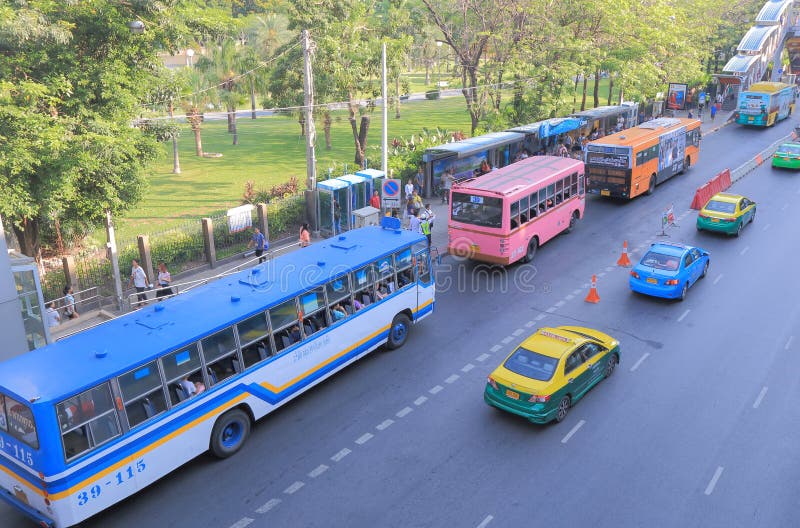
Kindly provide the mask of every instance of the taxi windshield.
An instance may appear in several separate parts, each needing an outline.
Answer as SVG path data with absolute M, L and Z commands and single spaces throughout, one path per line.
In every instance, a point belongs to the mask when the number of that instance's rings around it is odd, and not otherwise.
M 677 270 L 680 258 L 680 257 L 649 251 L 642 259 L 641 264 L 650 267 L 657 269 L 673 271 Z
M 776 152 L 776 156 L 787 156 L 791 155 L 794 156 L 800 156 L 800 145 L 781 145 Z
M 735 203 L 712 200 L 706 204 L 705 209 L 708 211 L 727 213 L 734 213 L 736 205 Z
M 552 377 L 556 369 L 558 359 L 543 355 L 520 346 L 504 363 L 505 368 L 515 373 L 535 380 L 544 381 L 549 381 Z

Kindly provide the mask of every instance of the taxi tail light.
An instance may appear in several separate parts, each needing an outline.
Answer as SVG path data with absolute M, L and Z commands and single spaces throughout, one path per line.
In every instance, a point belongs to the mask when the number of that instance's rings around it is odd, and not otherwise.
M 723 219 L 724 222 L 731 223 L 736 221 L 736 218 L 727 218 Z
M 545 403 L 549 401 L 550 397 L 550 395 L 532 395 L 529 399 L 528 401 L 532 403 Z
M 679 284 L 679 280 L 677 279 L 671 279 L 666 281 L 665 280 L 665 285 L 677 285 Z
M 630 271 L 630 275 L 635 278 L 638 279 L 640 278 L 639 274 L 635 271 L 631 270 L 633 271 Z
M 499 390 L 498 386 L 494 379 L 490 376 L 488 376 L 487 381 L 495 390 Z

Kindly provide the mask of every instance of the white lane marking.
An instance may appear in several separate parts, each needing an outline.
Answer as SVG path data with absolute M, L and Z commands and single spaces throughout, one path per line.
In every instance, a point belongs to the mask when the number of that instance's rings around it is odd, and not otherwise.
M 532 320 L 527 322 L 526 321 L 525 326 L 526 328 L 530 328 L 536 325 L 535 321 Z
M 596 275 L 599 277 L 604 277 L 606 274 L 606 272 L 601 272 Z
M 578 295 L 582 293 L 582 289 L 577 289 L 572 292 L 573 295 Z
M 299 490 L 305 485 L 304 482 L 300 481 L 296 481 L 285 490 L 284 491 L 285 494 L 293 494 Z
M 376 430 L 383 431 L 394 423 L 394 421 L 390 419 L 387 419 L 381 423 L 376 426 Z
M 413 411 L 413 409 L 407 406 L 402 409 L 396 413 L 397 418 L 402 418 L 404 417 Z
M 490 348 L 490 352 L 494 353 L 495 352 L 499 351 L 502 347 L 501 345 L 495 345 Z
M 607 272 L 611 272 L 614 268 L 613 266 L 609 266 L 605 268 L 606 273 Z
M 331 461 L 337 462 L 341 461 L 344 457 L 351 453 L 351 449 L 345 448 L 340 451 L 331 457 Z
M 275 498 L 271 499 L 255 510 L 257 513 L 262 514 L 266 513 L 281 503 L 283 501 L 280 499 Z
M 560 300 L 554 305 L 559 308 L 564 306 L 567 303 L 563 300 Z
M 452 375 L 445 379 L 445 382 L 449 384 L 451 384 L 455 382 L 455 381 L 459 379 L 459 375 L 455 374 L 452 374 Z
M 677 322 L 681 322 L 690 312 L 692 310 L 688 309 L 677 319 Z
M 705 495 L 711 495 L 713 492 L 716 485 L 724 470 L 723 466 L 719 466 L 716 470 L 711 480 L 705 490 Z
M 512 332 L 512 335 L 516 337 L 517 336 L 521 335 L 524 331 L 524 330 L 520 328 L 521 329 L 516 329 L 516 330 Z
M 650 353 L 645 353 L 630 369 L 631 373 L 638 369 L 641 364 L 649 357 Z
M 466 373 L 470 371 L 476 367 L 474 365 L 470 363 L 471 364 L 467 364 L 460 370 L 465 373 Z
M 543 313 L 538 315 L 537 316 L 535 319 L 536 321 L 540 321 L 544 319 L 544 318 L 548 315 Z
M 230 528 L 243 528 L 254 522 L 254 519 L 246 517 L 244 517 L 232 525 L 231 526 Z
M 763 227 L 763 231 L 764 231 L 768 230 L 771 225 L 772 224 L 767 224 Z
M 565 298 L 567 301 L 572 300 L 575 296 L 571 294 L 568 294 Z
M 509 344 L 513 339 L 513 337 L 512 336 L 508 336 L 504 338 L 500 341 L 504 344 Z
M 321 464 L 307 475 L 311 478 L 316 478 L 322 474 L 329 469 L 329 466 L 325 465 L 326 464 Z
M 436 386 L 429 390 L 429 393 L 434 394 L 434 395 L 443 390 L 443 387 L 439 385 Z
M 424 396 L 419 396 L 414 402 L 415 405 L 418 406 L 422 405 L 424 403 L 428 400 L 428 398 Z
M 789 350 L 790 347 L 794 338 L 794 336 L 790 336 L 787 341 L 785 345 L 785 350 Z
M 585 420 L 580 420 L 564 437 L 561 441 L 562 444 L 566 444 L 575 433 L 585 424 Z
M 556 311 L 557 309 L 556 307 L 552 306 L 544 310 L 548 313 L 552 313 Z
M 362 445 L 364 444 L 374 437 L 375 436 L 371 433 L 366 433 L 362 435 L 362 436 L 355 440 L 355 443 Z
M 740 252 L 740 255 L 744 255 L 749 249 L 749 246 L 745 246 Z
M 759 407 L 763 399 L 767 392 L 768 388 L 768 387 L 764 386 L 760 392 L 753 405 L 753 408 L 756 409 Z
M 489 358 L 490 357 L 489 354 L 483 353 L 476 358 L 476 361 L 482 362 Z
M 493 516 L 491 515 L 487 515 L 487 516 L 478 526 L 477 524 L 477 528 L 484 528 L 493 520 Z
M 721 274 L 717 276 L 713 282 L 713 284 L 717 284 L 721 279 L 724 276 Z
M 789 205 L 788 203 L 785 203 L 782 207 L 781 209 L 782 211 L 787 209 Z

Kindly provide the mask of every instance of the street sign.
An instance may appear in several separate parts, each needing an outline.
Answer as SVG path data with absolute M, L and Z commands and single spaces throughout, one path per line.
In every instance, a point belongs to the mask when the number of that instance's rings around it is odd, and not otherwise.
M 397 208 L 401 208 L 401 180 L 397 179 L 387 179 L 382 182 L 381 200 L 383 209 Z

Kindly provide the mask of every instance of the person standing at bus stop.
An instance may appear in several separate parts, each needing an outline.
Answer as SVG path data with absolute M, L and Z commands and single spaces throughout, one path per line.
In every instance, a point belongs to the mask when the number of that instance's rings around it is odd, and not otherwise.
M 372 197 L 370 199 L 370 205 L 375 208 L 379 210 L 381 209 L 381 198 L 378 190 L 374 190 Z
M 137 292 L 137 300 L 138 302 L 136 308 L 143 304 L 146 304 L 146 292 L 148 279 L 144 269 L 139 264 L 137 260 L 133 258 L 132 263 L 132 269 L 128 284 L 129 288 L 132 283 Z
M 255 254 L 258 258 L 258 264 L 262 263 L 266 260 L 266 256 L 264 256 L 264 251 L 268 248 L 268 244 L 265 237 L 263 233 L 261 233 L 259 228 L 255 227 L 251 240 L 248 244 L 247 248 L 255 247 Z

